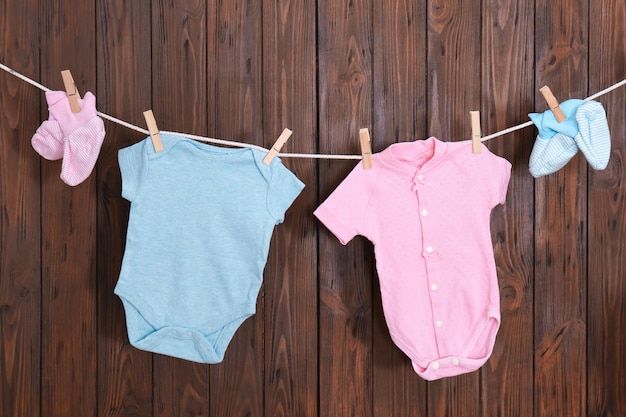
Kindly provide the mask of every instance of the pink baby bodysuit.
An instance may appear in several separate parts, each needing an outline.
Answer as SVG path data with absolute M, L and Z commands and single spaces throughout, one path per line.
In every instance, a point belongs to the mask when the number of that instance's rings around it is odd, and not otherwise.
M 372 168 L 366 171 L 360 163 L 314 213 L 345 246 L 355 235 L 361 235 L 373 242 L 385 318 L 393 342 L 411 359 L 414 370 L 424 379 L 431 380 L 471 372 L 482 366 L 491 354 L 500 322 L 500 299 L 490 231 L 490 214 L 493 207 L 504 203 L 512 165 L 506 160 L 493 154 L 484 146 L 480 154 L 473 154 L 469 142 L 444 142 L 432 137 L 426 140 L 397 143 L 372 156 Z

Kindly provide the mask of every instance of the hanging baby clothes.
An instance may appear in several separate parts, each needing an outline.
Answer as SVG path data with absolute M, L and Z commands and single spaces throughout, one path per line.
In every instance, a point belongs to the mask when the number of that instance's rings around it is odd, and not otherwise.
M 314 213 L 344 245 L 357 235 L 362 235 L 373 242 L 385 318 L 393 341 L 412 361 L 413 369 L 424 379 L 433 380 L 474 371 L 484 364 L 491 354 L 500 321 L 500 299 L 490 232 L 490 214 L 493 207 L 504 203 L 510 176 L 511 163 L 492 154 L 484 145 L 480 154 L 473 154 L 469 142 L 444 142 L 432 137 L 426 140 L 393 144 L 382 152 L 372 155 L 372 169 L 364 170 L 359 164 Z
M 60 177 L 65 183 L 71 186 L 75 186 L 83 182 L 91 173 L 95 165 L 105 136 L 104 121 L 97 115 L 96 106 L 96 98 L 91 92 L 87 92 L 83 99 L 77 99 L 81 109 L 77 114 L 72 112 L 66 91 L 50 91 L 45 93 L 49 109 L 49 119 L 43 122 L 31 139 L 31 143 L 36 152 L 48 160 L 56 160 L 63 159 Z
M 120 276 L 114 292 L 123 300 L 130 343 L 140 349 L 202 363 L 216 363 L 222 360 L 229 342 L 240 325 L 254 312 L 274 226 L 283 221 L 285 212 L 305 186 L 276 157 L 269 166 L 261 163 L 265 153 L 251 149 L 221 148 L 177 136 L 161 134 L 164 151 L 155 153 L 150 137 L 118 152 L 122 180 L 122 196 L 131 202 L 126 245 Z
M 605 169 L 609 161 L 611 145 L 610 140 L 610 134 L 605 111 L 601 103 L 594 101 L 587 102 L 577 99 L 570 99 L 559 105 L 567 119 L 559 123 L 551 110 L 541 113 L 532 113 L 528 115 L 538 129 L 538 134 L 530 156 L 529 165 L 529 172 L 536 178 L 556 172 L 567 164 L 580 149 L 593 169 L 598 170 Z

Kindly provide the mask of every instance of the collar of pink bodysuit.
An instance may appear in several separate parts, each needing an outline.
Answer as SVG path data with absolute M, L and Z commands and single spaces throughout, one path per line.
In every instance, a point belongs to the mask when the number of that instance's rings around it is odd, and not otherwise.
M 425 140 L 419 140 L 411 142 L 401 142 L 393 144 L 379 154 L 380 159 L 385 163 L 410 172 L 426 172 L 431 169 L 441 161 L 446 154 L 448 145 L 434 137 L 431 137 Z

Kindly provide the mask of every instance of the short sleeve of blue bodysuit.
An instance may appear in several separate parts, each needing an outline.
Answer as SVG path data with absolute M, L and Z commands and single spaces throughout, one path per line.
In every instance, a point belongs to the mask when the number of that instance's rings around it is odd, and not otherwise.
M 146 141 L 141 141 L 133 145 L 119 150 L 118 153 L 118 160 L 120 168 L 122 180 L 122 189 L 121 196 L 131 202 L 136 198 L 142 181 L 145 176 L 147 168 L 147 155 L 145 151 L 145 145 Z
M 283 165 L 279 158 L 275 158 L 270 165 L 271 175 L 269 182 L 267 200 L 267 205 L 269 213 L 276 219 L 276 224 L 282 223 L 284 220 L 285 213 L 304 187 L 304 184 L 290 171 Z

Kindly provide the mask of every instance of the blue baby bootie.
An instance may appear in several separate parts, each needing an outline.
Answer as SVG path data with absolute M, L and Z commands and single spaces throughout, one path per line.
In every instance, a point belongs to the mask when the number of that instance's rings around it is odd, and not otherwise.
M 578 109 L 585 101 L 578 99 L 572 99 L 564 101 L 559 105 L 566 117 L 565 121 L 559 123 L 551 110 L 548 110 L 542 113 L 530 113 L 529 116 L 532 121 L 536 126 L 538 130 L 538 136 L 545 139 L 549 139 L 558 133 L 562 133 L 573 138 L 579 131 L 578 124 L 575 117 Z
M 579 129 L 579 134 L 574 137 L 578 147 L 582 151 L 592 168 L 596 170 L 602 170 L 606 168 L 610 157 L 611 145 L 610 134 L 605 111 L 601 103 L 594 101 L 584 103 L 577 109 L 575 117 L 578 123 Z
M 528 115 L 538 129 L 538 134 L 530 156 L 529 166 L 529 170 L 532 176 L 536 178 L 550 174 L 557 171 L 567 164 L 578 152 L 578 147 L 574 137 L 579 134 L 579 129 L 576 117 L 576 113 L 580 106 L 584 104 L 584 100 L 574 99 L 570 99 L 560 104 L 560 108 L 566 116 L 566 120 L 560 123 L 556 119 L 552 111 L 550 110 L 540 113 L 532 113 Z
M 578 150 L 575 139 L 562 133 L 558 133 L 552 137 L 547 139 L 538 136 L 531 152 L 529 163 L 529 170 L 532 176 L 536 178 L 556 172 L 564 166 L 575 156 Z

